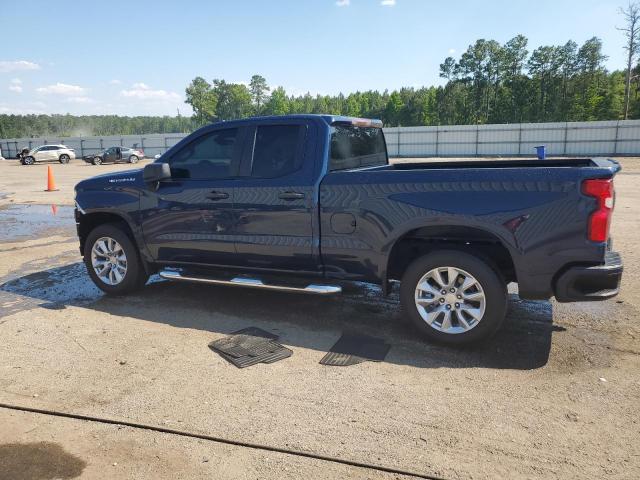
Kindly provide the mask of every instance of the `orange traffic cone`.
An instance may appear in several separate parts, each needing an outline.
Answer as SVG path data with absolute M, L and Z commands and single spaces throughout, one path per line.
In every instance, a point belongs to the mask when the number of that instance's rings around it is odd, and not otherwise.
M 56 189 L 55 181 L 52 168 L 50 164 L 48 167 L 47 182 L 47 188 L 45 191 L 51 192 L 52 191 L 58 191 L 57 187 Z

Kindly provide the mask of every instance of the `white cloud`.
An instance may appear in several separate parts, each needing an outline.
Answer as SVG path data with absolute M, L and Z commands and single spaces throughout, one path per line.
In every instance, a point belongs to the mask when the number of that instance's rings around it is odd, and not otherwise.
M 16 93 L 21 93 L 23 90 L 22 86 L 14 84 L 9 86 L 9 90 Z
M 119 85 L 123 83 L 119 80 L 117 79 L 113 79 L 108 82 L 113 85 Z
M 155 90 L 142 82 L 133 84 L 131 89 L 127 90 L 123 90 L 120 92 L 122 96 L 130 98 L 136 98 L 142 100 L 154 99 L 159 100 L 181 100 L 181 96 L 179 94 L 160 89 Z
M 39 65 L 33 62 L 22 60 L 17 61 L 0 61 L 0 73 L 12 72 L 13 71 L 36 70 L 40 69 Z
M 380 5 L 385 6 L 391 6 L 391 7 L 396 5 L 396 0 L 382 0 L 380 3 Z
M 21 79 L 17 78 L 13 78 L 11 81 L 12 84 L 18 85 L 22 84 L 22 83 Z
M 73 96 L 75 97 L 70 97 L 65 100 L 65 101 L 69 103 L 84 104 L 91 104 L 96 102 L 92 99 L 88 97 L 82 96 Z
M 51 94 L 65 96 L 85 96 L 87 89 L 79 86 L 75 85 L 66 84 L 58 82 L 58 83 L 44 87 L 40 87 L 35 90 L 41 94 Z
M 341 7 L 349 6 L 350 4 L 350 0 L 338 0 L 335 2 L 336 6 Z
M 449 54 L 454 54 L 456 53 L 456 49 L 452 48 L 451 47 L 448 51 Z

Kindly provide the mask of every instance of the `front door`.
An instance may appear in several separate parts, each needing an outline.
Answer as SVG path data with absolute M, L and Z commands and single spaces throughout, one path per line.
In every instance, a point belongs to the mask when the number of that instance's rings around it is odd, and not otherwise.
M 38 149 L 33 155 L 37 161 L 49 161 L 54 159 L 54 152 L 57 150 L 56 147 L 50 146 L 43 146 Z
M 234 190 L 241 153 L 241 129 L 235 128 L 217 129 L 205 131 L 164 161 L 170 163 L 172 178 L 168 181 L 159 182 L 157 189 L 152 184 L 141 198 L 142 228 L 146 243 L 156 261 L 163 264 L 222 265 L 232 265 L 237 261 L 233 237 L 234 219 Z
M 313 126 L 289 121 L 278 124 L 257 125 L 249 132 L 242 170 L 245 175 L 235 190 L 235 208 L 237 220 L 236 248 L 242 265 L 254 269 L 286 270 L 318 273 L 317 259 L 314 255 L 312 215 L 314 202 L 312 181 L 313 175 L 313 157 L 308 140 L 311 136 L 309 130 Z
M 116 162 L 115 147 L 111 147 L 107 149 L 106 149 L 103 154 L 103 162 L 107 163 L 108 162 Z

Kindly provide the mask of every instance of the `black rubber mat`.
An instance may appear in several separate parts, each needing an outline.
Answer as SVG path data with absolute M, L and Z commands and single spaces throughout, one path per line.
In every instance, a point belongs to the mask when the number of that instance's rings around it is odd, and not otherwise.
M 249 327 L 242 329 L 232 333 L 231 335 L 240 335 L 240 334 L 253 336 L 256 337 L 268 338 L 269 339 L 274 340 L 278 339 L 278 335 L 272 333 L 261 329 L 257 327 Z
M 274 341 L 278 338 L 278 336 L 255 327 L 249 327 L 233 333 L 227 337 L 213 341 L 208 345 L 211 349 L 217 352 L 224 358 L 235 365 L 239 368 L 243 368 L 260 363 L 272 363 L 289 357 L 294 353 L 290 350 Z
M 320 364 L 335 366 L 348 366 L 353 365 L 367 361 L 383 361 L 391 347 L 391 345 L 387 343 L 382 339 L 354 333 L 344 333 L 325 356 L 320 360 Z

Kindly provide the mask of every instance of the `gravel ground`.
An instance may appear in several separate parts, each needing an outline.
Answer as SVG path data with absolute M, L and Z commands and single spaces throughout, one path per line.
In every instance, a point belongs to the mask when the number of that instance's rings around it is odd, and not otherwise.
M 54 165 L 59 192 L 45 193 L 46 167 L 22 167 L 13 162 L 0 162 L 0 232 L 11 231 L 0 242 L 0 403 L 141 423 L 416 472 L 447 478 L 640 478 L 639 416 L 640 256 L 636 231 L 640 230 L 640 159 L 622 159 L 624 171 L 616 178 L 617 202 L 613 226 L 614 244 L 626 263 L 622 292 L 616 299 L 599 303 L 566 304 L 522 301 L 512 294 L 506 326 L 488 344 L 472 349 L 452 349 L 425 343 L 401 319 L 396 295 L 384 299 L 373 286 L 356 285 L 337 298 L 325 298 L 155 281 L 138 294 L 124 298 L 105 298 L 90 282 L 80 261 L 69 207 L 73 202 L 73 185 L 81 178 L 130 166 Z M 62 460 L 54 463 L 83 478 L 300 478 L 377 478 L 387 475 L 378 471 L 130 428 L 0 409 L 0 479 L 9 457 L 9 467 L 34 460 L 43 451 Z M 278 363 L 238 370 L 207 348 L 209 342 L 251 324 L 275 333 L 295 355 Z M 317 363 L 346 328 L 387 339 L 393 346 L 384 362 L 328 368 Z

